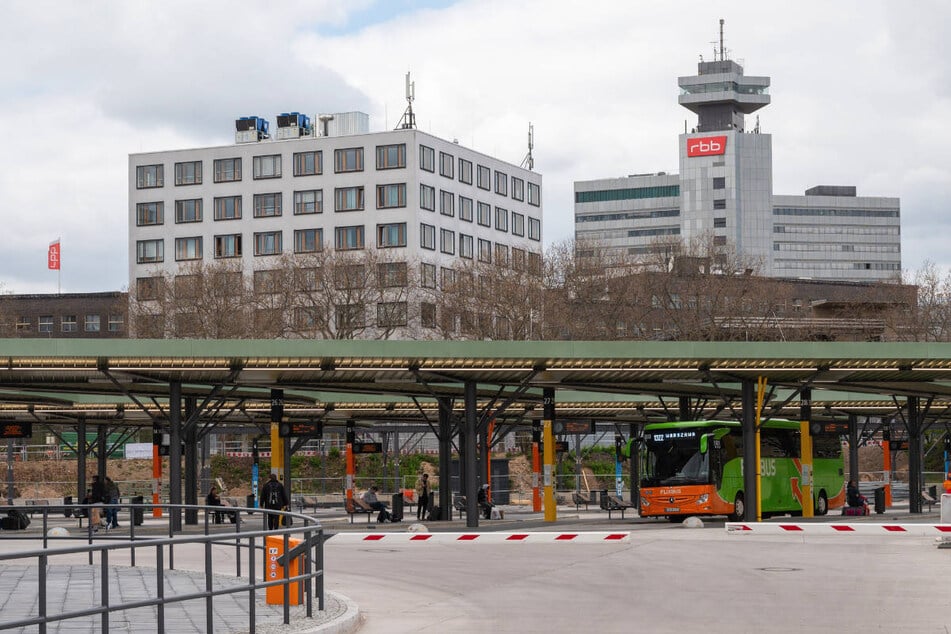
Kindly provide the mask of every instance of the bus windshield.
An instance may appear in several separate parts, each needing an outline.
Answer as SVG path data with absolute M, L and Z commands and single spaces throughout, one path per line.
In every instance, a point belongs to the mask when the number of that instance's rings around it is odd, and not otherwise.
M 706 484 L 710 483 L 709 464 L 709 453 L 701 453 L 699 449 L 699 430 L 687 433 L 677 431 L 676 435 L 668 433 L 664 434 L 657 433 L 645 439 L 648 453 L 644 486 L 697 484 Z

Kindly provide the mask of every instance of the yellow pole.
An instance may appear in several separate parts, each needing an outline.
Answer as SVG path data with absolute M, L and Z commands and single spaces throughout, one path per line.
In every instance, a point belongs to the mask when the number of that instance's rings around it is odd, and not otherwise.
M 809 427 L 809 421 L 800 421 L 801 441 L 801 454 L 802 476 L 800 485 L 802 496 L 802 517 L 809 518 L 814 516 L 814 507 L 812 491 L 812 483 L 813 461 L 812 442 Z
M 272 422 L 270 430 L 271 442 L 271 473 L 276 474 L 279 482 L 284 483 L 283 454 L 283 440 L 279 434 L 279 422 Z
M 544 520 L 547 522 L 554 522 L 557 518 L 557 513 L 553 488 L 554 454 L 554 439 L 552 431 L 552 420 L 544 420 L 543 425 L 544 469 L 543 473 L 544 495 Z
M 761 459 L 761 436 L 760 431 L 762 407 L 765 396 L 767 381 L 766 377 L 758 377 L 758 388 L 755 427 L 755 439 L 756 453 L 755 457 L 756 475 L 756 521 L 762 521 L 762 510 Z

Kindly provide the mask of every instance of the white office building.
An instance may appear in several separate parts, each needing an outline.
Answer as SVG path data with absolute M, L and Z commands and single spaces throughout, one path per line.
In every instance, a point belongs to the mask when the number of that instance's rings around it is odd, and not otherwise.
M 411 128 L 370 133 L 367 114 L 345 113 L 321 117 L 316 130 L 307 116 L 288 112 L 277 117 L 277 131 L 271 139 L 268 123 L 257 116 L 237 119 L 234 145 L 131 154 L 129 160 L 129 289 L 140 299 L 148 299 L 144 289 L 155 276 L 174 274 L 189 262 L 239 261 L 246 276 L 272 268 L 281 255 L 310 253 L 331 248 L 338 251 L 385 250 L 390 257 L 419 265 L 422 283 L 437 283 L 440 269 L 450 270 L 459 263 L 479 262 L 501 266 L 540 266 L 542 246 L 542 178 L 539 174 Z
M 772 135 L 761 133 L 758 124 L 747 130 L 745 116 L 769 104 L 769 77 L 744 76 L 743 67 L 728 58 L 699 63 L 697 76 L 679 77 L 679 103 L 699 116 L 696 128 L 678 137 L 680 174 L 657 173 L 575 182 L 575 239 L 580 243 L 589 242 L 623 254 L 638 256 L 650 252 L 660 240 L 678 236 L 685 241 L 711 235 L 715 244 L 732 246 L 741 257 L 756 264 L 764 276 L 846 281 L 871 281 L 895 278 L 901 271 L 899 198 L 858 197 L 854 186 L 818 186 L 807 190 L 803 196 L 777 195 L 772 192 Z

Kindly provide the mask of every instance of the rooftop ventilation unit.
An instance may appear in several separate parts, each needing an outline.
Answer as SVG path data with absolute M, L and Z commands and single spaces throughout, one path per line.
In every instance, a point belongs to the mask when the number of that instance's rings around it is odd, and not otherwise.
M 276 138 L 277 140 L 298 138 L 312 134 L 312 130 L 309 116 L 296 112 L 291 112 L 289 113 L 282 113 L 277 116 L 277 127 Z
M 362 134 L 367 134 L 369 131 L 369 114 L 354 111 L 350 112 L 326 114 L 318 114 L 316 118 L 321 122 L 320 132 L 320 136 L 344 136 Z
M 262 118 L 255 116 L 240 117 L 235 122 L 235 143 L 251 143 L 260 141 L 269 138 L 268 130 L 269 126 L 269 122 Z

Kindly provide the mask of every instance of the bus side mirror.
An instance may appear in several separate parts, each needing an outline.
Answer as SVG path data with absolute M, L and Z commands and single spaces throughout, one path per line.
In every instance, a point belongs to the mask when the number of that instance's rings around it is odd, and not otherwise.
M 700 454 L 706 454 L 708 450 L 708 442 L 709 434 L 701 435 L 700 442 Z

